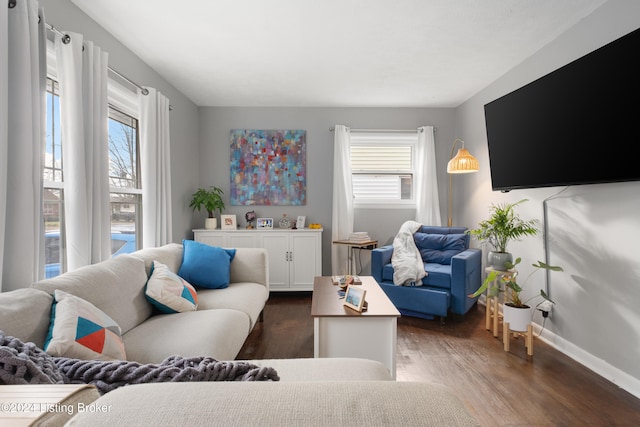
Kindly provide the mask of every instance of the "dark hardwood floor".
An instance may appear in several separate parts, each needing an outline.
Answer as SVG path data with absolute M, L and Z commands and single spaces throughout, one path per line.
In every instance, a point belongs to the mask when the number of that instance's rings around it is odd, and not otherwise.
M 445 384 L 450 387 L 483 426 L 640 426 L 640 400 L 539 340 L 534 339 L 534 356 L 527 356 L 522 337 L 512 341 L 510 352 L 504 352 L 501 341 L 484 329 L 484 306 L 473 308 L 462 321 L 449 320 L 443 326 L 440 322 L 402 316 L 398 322 L 397 381 L 421 381 Z M 310 316 L 311 293 L 272 293 L 264 312 L 264 322 L 255 326 L 237 359 L 268 359 L 313 357 L 313 322 Z

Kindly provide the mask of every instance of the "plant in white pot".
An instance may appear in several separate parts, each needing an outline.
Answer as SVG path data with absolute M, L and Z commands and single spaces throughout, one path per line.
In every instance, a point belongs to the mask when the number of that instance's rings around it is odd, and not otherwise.
M 520 285 L 517 281 L 518 275 L 518 271 L 515 270 L 515 266 L 521 262 L 521 258 L 517 258 L 514 263 L 507 263 L 508 270 L 512 270 L 512 274 L 504 274 L 501 279 L 505 286 L 505 301 L 503 305 L 503 321 L 509 324 L 510 330 L 525 332 L 531 320 L 531 307 L 527 304 L 536 298 L 542 298 L 543 300 L 538 306 L 545 301 L 555 304 L 550 298 L 545 291 L 541 289 L 539 293 L 524 301 L 519 297 L 522 291 L 524 286 L 530 277 L 539 270 L 544 269 L 554 271 L 563 271 L 562 267 L 556 266 L 552 266 L 540 261 L 531 265 L 535 268 L 525 279 Z M 500 273 L 494 270 L 489 273 L 480 288 L 473 294 L 468 297 L 474 298 L 480 295 L 488 289 L 490 296 L 497 296 L 500 291 L 499 285 L 495 283 L 495 279 Z
M 493 249 L 488 255 L 488 264 L 496 270 L 507 271 L 506 263 L 513 263 L 513 255 L 507 251 L 507 244 L 513 240 L 519 240 L 524 236 L 537 234 L 536 220 L 523 221 L 515 211 L 515 207 L 529 199 L 523 199 L 515 203 L 492 204 L 490 209 L 491 215 L 488 219 L 479 222 L 478 227 L 468 232 L 475 237 L 483 244 L 489 243 Z
M 205 222 L 205 229 L 213 229 L 217 228 L 217 220 L 214 215 L 214 211 L 218 210 L 220 214 L 224 208 L 225 210 L 225 205 L 222 199 L 223 190 L 217 187 L 211 186 L 209 189 L 199 188 L 197 190 L 192 196 L 191 202 L 189 206 L 193 208 L 194 212 L 197 208 L 198 212 L 203 208 L 207 211 L 208 217 Z

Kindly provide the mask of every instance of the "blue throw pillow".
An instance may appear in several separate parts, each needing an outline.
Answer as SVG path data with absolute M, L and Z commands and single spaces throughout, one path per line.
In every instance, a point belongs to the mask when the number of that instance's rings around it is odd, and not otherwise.
M 447 265 L 451 264 L 451 258 L 466 249 L 467 234 L 430 234 L 418 232 L 414 234 L 414 240 L 424 262 L 435 263 Z
M 191 240 L 183 240 L 183 253 L 182 264 L 178 272 L 178 275 L 193 285 L 204 288 L 225 288 L 229 285 L 230 279 L 230 264 L 236 253 L 236 249 L 224 249 L 220 247 L 212 246 Z

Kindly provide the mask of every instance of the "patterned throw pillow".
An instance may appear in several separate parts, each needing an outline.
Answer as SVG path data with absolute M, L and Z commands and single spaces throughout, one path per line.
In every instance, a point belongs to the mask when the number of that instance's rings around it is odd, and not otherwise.
M 110 360 L 125 360 L 126 356 L 120 328 L 114 320 L 92 304 L 78 297 L 59 290 L 55 290 L 51 314 L 51 320 L 48 334 L 43 348 L 50 355 L 81 359 Z
M 153 261 L 151 273 L 150 277 L 146 284 L 145 293 L 147 298 L 160 312 L 168 314 L 189 311 L 196 311 L 198 300 L 196 291 L 193 286 L 170 270 L 168 266 L 157 261 Z

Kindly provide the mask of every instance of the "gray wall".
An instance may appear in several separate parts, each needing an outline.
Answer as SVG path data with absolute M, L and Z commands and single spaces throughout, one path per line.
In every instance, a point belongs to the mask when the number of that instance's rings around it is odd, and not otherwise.
M 171 85 L 139 58 L 68 0 L 40 0 L 40 5 L 44 8 L 46 21 L 60 31 L 70 31 L 83 34 L 85 39 L 91 40 L 109 54 L 109 66 L 113 68 L 139 85 L 154 87 L 168 97 L 173 108 L 171 115 L 171 146 L 173 237 L 174 241 L 179 242 L 190 234 L 192 219 L 191 211 L 188 207 L 190 197 L 198 183 L 198 119 L 197 106 Z
M 530 199 L 520 210 L 525 218 L 536 218 L 542 222 L 542 202 L 548 198 L 548 219 L 551 262 L 564 267 L 565 273 L 551 273 L 549 291 L 557 304 L 546 324 L 544 337 L 560 349 L 636 395 L 640 396 L 640 278 L 640 259 L 638 245 L 640 238 L 640 182 L 562 187 L 514 191 L 504 194 L 491 191 L 485 124 L 483 108 L 484 104 L 520 87 L 625 34 L 640 27 L 640 2 L 632 0 L 608 2 L 574 27 L 459 107 L 456 112 L 456 130 L 465 138 L 467 147 L 481 162 L 482 171 L 458 182 L 456 193 L 457 203 L 465 203 L 469 208 L 457 211 L 457 221 L 466 224 L 474 224 L 487 217 L 490 203 Z M 524 266 L 544 257 L 542 236 L 510 245 L 509 250 L 522 258 Z M 540 272 L 527 283 L 529 296 L 544 286 L 544 273 Z M 602 141 L 601 144 L 614 144 L 620 149 L 620 157 L 638 141 Z M 537 314 L 536 322 L 543 323 Z
M 199 109 L 200 135 L 200 186 L 216 185 L 224 190 L 227 207 L 225 213 L 236 214 L 241 227 L 245 226 L 244 213 L 253 209 L 259 216 L 272 217 L 277 220 L 285 213 L 290 217 L 307 215 L 307 223 L 316 222 L 323 224 L 323 274 L 330 274 L 333 156 L 333 134 L 329 129 L 336 124 L 343 124 L 355 128 L 386 129 L 415 129 L 424 125 L 436 126 L 436 151 L 440 176 L 446 175 L 446 162 L 453 139 L 453 109 L 385 108 L 271 108 L 212 107 Z M 229 206 L 230 168 L 229 164 L 230 152 L 229 145 L 230 129 L 304 129 L 307 133 L 307 204 L 303 206 L 254 206 Z M 367 231 L 382 243 L 390 243 L 404 221 L 415 217 L 414 210 L 383 209 L 373 210 L 357 209 L 355 216 L 355 231 Z M 440 189 L 441 209 L 446 217 L 446 182 L 441 179 L 439 183 Z M 362 255 L 365 273 L 369 271 L 369 253 L 363 250 Z M 194 225 L 197 229 L 202 227 L 205 215 L 201 214 Z

